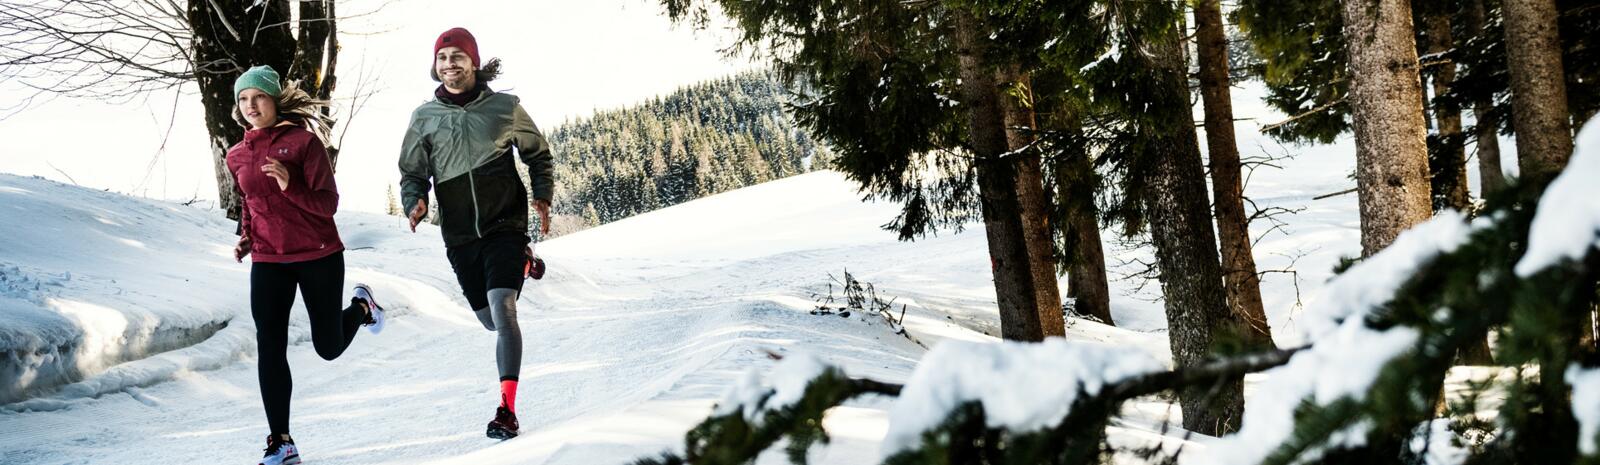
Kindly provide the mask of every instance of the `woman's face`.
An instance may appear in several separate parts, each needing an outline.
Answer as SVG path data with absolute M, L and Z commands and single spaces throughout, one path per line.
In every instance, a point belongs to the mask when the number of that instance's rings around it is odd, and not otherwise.
M 252 88 L 247 88 L 238 95 L 238 108 L 243 117 L 253 128 L 258 129 L 269 127 L 277 122 L 277 115 L 275 99 L 270 95 L 258 89 Z
M 475 70 L 471 58 L 458 47 L 442 47 L 435 55 L 435 72 L 447 89 L 462 91 L 469 90 L 475 83 Z

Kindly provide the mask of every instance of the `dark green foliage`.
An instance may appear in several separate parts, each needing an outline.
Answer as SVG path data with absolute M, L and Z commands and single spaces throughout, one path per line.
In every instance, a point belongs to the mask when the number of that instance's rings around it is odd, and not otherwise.
M 1575 344 L 1595 302 L 1597 254 L 1591 251 L 1588 263 L 1567 263 L 1523 280 L 1511 271 L 1523 254 L 1534 210 L 1530 207 L 1543 187 L 1521 183 L 1490 199 L 1487 209 L 1488 225 L 1473 230 L 1467 243 L 1426 263 L 1397 292 L 1393 300 L 1368 317 L 1366 325 L 1377 330 L 1401 326 L 1419 331 L 1419 341 L 1412 351 L 1388 363 L 1364 399 L 1341 399 L 1324 406 L 1306 405 L 1296 412 L 1296 429 L 1291 442 L 1282 445 L 1266 464 L 1298 463 L 1306 452 L 1324 448 L 1330 435 L 1358 422 L 1371 426 L 1367 446 L 1336 450 L 1314 463 L 1368 463 L 1400 457 L 1402 445 L 1418 424 L 1434 418 L 1441 383 L 1458 350 L 1492 330 L 1499 334 L 1495 360 L 1509 367 L 1536 365 L 1541 374 L 1536 380 L 1518 376 L 1507 388 L 1510 396 L 1500 414 L 1499 443 L 1474 458 L 1474 463 L 1574 463 L 1576 428 L 1567 399 L 1568 388 L 1561 377 L 1569 363 L 1593 351 L 1592 347 Z M 1459 410 L 1451 417 L 1469 425 L 1477 420 Z
M 1253 45 L 1254 53 L 1262 59 L 1258 68 L 1250 71 L 1263 78 L 1268 87 L 1267 104 L 1289 116 L 1305 115 L 1268 132 L 1275 138 L 1286 141 L 1330 143 L 1339 135 L 1350 130 L 1349 108 L 1343 101 L 1349 90 L 1346 52 L 1339 0 L 1241 0 L 1230 16 Z
M 1347 60 L 1339 0 L 1240 0 L 1231 17 L 1244 33 L 1261 59 L 1260 68 L 1250 70 L 1268 85 L 1267 104 L 1295 119 L 1267 132 L 1282 141 L 1329 143 L 1350 129 L 1349 108 L 1343 101 L 1348 92 Z M 1442 55 L 1419 54 L 1425 73 L 1430 64 L 1455 63 L 1458 73 L 1448 92 L 1432 105 L 1446 104 L 1470 110 L 1477 101 L 1492 102 L 1490 117 L 1504 135 L 1511 132 L 1509 80 L 1500 7 L 1504 0 L 1483 0 L 1486 31 L 1474 30 L 1470 16 L 1473 0 L 1434 0 L 1412 3 L 1417 14 L 1449 14 L 1455 46 Z M 1593 0 L 1558 0 L 1560 37 L 1562 42 L 1569 110 L 1579 125 L 1600 108 L 1600 23 L 1600 3 Z M 1474 134 L 1472 127 L 1465 127 L 1462 134 Z M 1418 35 L 1426 33 L 1417 21 Z
M 783 109 L 789 97 L 770 72 L 747 72 L 732 77 L 698 84 L 631 108 L 598 112 L 589 118 L 563 124 L 549 132 L 550 142 L 563 162 L 556 165 L 556 213 L 577 216 L 602 224 L 713 194 L 826 167 L 828 151 L 797 126 Z
M 1493 121 L 1501 134 L 1513 134 L 1509 81 L 1501 6 L 1504 0 L 1482 0 L 1485 9 L 1487 30 L 1483 33 L 1469 29 L 1469 24 L 1465 19 L 1470 1 L 1463 0 L 1453 22 L 1458 43 L 1448 58 L 1455 60 L 1461 67 L 1457 80 L 1447 97 L 1463 104 L 1463 108 L 1470 108 L 1471 103 L 1480 100 L 1492 102 Z M 1566 76 L 1568 108 L 1577 127 L 1600 109 L 1600 3 L 1593 0 L 1557 0 L 1559 34 L 1562 44 L 1562 63 Z M 1460 43 L 1464 37 L 1468 42 Z

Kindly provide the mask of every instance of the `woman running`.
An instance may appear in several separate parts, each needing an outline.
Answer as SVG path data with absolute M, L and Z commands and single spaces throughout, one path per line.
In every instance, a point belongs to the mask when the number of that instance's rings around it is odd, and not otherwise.
M 313 346 L 320 357 L 332 361 L 343 353 L 363 324 L 375 335 L 383 328 L 383 312 L 365 284 L 356 284 L 350 305 L 340 310 L 344 281 L 344 248 L 333 219 L 339 199 L 331 164 L 324 147 L 329 120 L 320 110 L 327 103 L 313 99 L 293 84 L 282 85 L 276 72 L 268 66 L 256 66 L 235 80 L 235 119 L 248 130 L 243 140 L 228 150 L 226 163 L 243 198 L 239 242 L 234 251 L 236 262 L 251 255 L 250 302 L 258 337 L 259 383 L 270 431 L 261 465 L 290 465 L 302 462 L 288 430 L 292 382 L 286 354 L 288 325 L 297 287 L 309 316 Z

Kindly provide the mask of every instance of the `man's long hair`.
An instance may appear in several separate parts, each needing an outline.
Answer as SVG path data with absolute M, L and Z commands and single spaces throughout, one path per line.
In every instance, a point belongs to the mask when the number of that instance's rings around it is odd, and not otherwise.
M 497 78 L 502 69 L 502 61 L 498 58 L 491 58 L 481 67 L 475 70 L 475 80 L 479 83 L 487 83 Z M 430 66 L 430 77 L 437 82 L 442 82 L 435 67 Z
M 329 101 L 316 99 L 299 87 L 299 81 L 288 81 L 275 101 L 278 118 L 296 123 L 316 135 L 325 147 L 329 146 L 331 128 L 334 123 L 332 117 L 323 111 L 331 105 Z M 235 104 L 233 111 L 234 120 L 248 130 L 252 127 Z

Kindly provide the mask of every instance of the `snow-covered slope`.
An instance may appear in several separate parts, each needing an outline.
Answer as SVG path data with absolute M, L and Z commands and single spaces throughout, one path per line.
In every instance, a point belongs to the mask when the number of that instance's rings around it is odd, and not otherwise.
M 852 184 L 835 172 L 816 172 L 714 196 L 539 244 L 551 270 L 542 281 L 530 281 L 521 299 L 526 348 L 519 406 L 525 436 L 502 444 L 482 437 L 497 398 L 492 336 L 475 321 L 456 289 L 436 228 L 424 226 L 412 235 L 392 217 L 342 212 L 337 219 L 347 244 L 348 285 L 369 282 L 395 316 L 383 335 L 361 334 L 340 360 L 324 363 L 307 345 L 304 310 L 297 306 L 290 352 L 296 387 L 291 428 L 304 456 L 314 463 L 619 463 L 681 445 L 682 433 L 710 412 L 711 403 L 746 370 L 771 365 L 767 352 L 807 351 L 856 375 L 903 383 L 927 349 L 947 339 L 991 341 L 999 326 L 981 226 L 905 243 L 879 228 L 895 214 L 894 204 L 862 203 Z M 29 400 L 0 407 L 0 462 L 24 464 L 105 463 L 247 463 L 257 457 L 266 428 L 256 387 L 253 327 L 248 318 L 246 265 L 231 260 L 232 224 L 213 211 L 142 200 L 0 174 L 0 333 L 7 348 L 36 344 L 29 336 L 85 341 L 100 362 L 77 369 L 89 378 L 62 388 L 35 390 Z M 1354 196 L 1311 202 L 1310 195 L 1339 190 L 1344 170 L 1339 160 L 1305 164 L 1302 181 L 1274 186 L 1260 204 L 1312 208 L 1293 219 L 1297 239 L 1271 235 L 1257 248 L 1265 269 L 1275 267 L 1276 253 L 1304 252 L 1298 284 L 1309 300 L 1337 255 L 1353 249 Z M 1115 281 L 1112 310 L 1122 329 L 1072 320 L 1069 337 L 1135 346 L 1164 361 L 1168 358 L 1160 304 L 1131 297 L 1136 281 Z M 920 344 L 893 334 L 872 319 L 810 315 L 817 294 L 846 269 L 907 306 L 907 326 Z M 831 412 L 826 424 L 836 440 L 816 455 L 820 463 L 875 463 L 887 423 L 887 401 L 869 398 Z M 1290 338 L 1297 287 L 1287 276 L 1268 275 L 1265 292 L 1274 329 Z M 155 349 L 108 355 L 105 348 L 119 348 L 113 329 L 159 333 L 185 328 L 185 335 L 148 338 L 184 348 L 141 359 Z M 1139 408 L 1117 427 L 1128 437 L 1160 437 L 1151 423 L 1176 410 L 1156 405 Z M 1146 256 L 1148 252 L 1113 250 L 1112 263 Z

